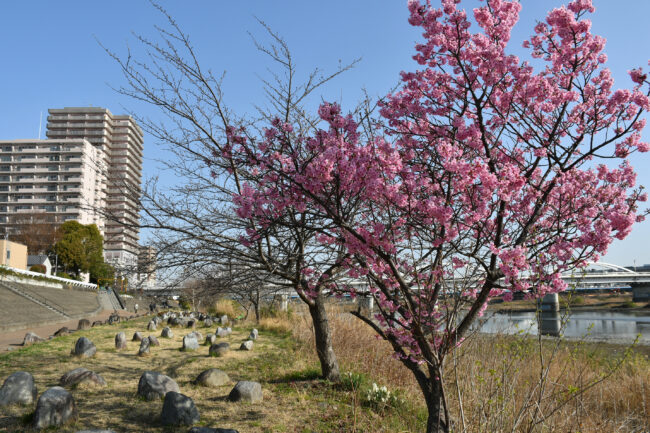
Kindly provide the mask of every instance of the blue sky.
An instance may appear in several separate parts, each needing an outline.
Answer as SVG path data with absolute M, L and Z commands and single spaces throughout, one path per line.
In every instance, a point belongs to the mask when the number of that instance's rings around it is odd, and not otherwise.
M 203 64 L 217 73 L 226 71 L 225 87 L 227 103 L 238 112 L 252 111 L 254 104 L 263 103 L 260 78 L 266 76 L 266 59 L 254 47 L 248 32 L 263 38 L 263 32 L 255 20 L 256 16 L 266 22 L 288 42 L 300 72 L 307 73 L 316 67 L 332 72 L 340 64 L 361 57 L 362 61 L 357 67 L 322 89 L 320 96 L 326 100 L 335 100 L 350 108 L 358 101 L 363 87 L 372 95 L 382 95 L 397 83 L 399 71 L 416 68 L 412 57 L 414 42 L 419 41 L 419 32 L 407 23 L 406 1 L 397 0 L 331 0 L 327 1 L 295 0 L 201 1 L 161 1 L 190 36 Z M 83 0 L 51 1 L 22 0 L 1 2 L 0 11 L 0 51 L 3 61 L 0 67 L 0 139 L 35 138 L 38 134 L 40 113 L 43 112 L 43 135 L 47 109 L 68 106 L 104 106 L 116 114 L 131 110 L 156 118 L 156 111 L 115 93 L 109 85 L 118 86 L 124 83 L 118 67 L 104 52 L 96 40 L 118 53 L 125 53 L 127 46 L 136 47 L 132 32 L 154 36 L 153 24 L 165 24 L 162 16 L 145 0 L 117 0 L 101 2 Z M 612 70 L 618 87 L 630 87 L 631 83 L 626 72 L 633 67 L 646 66 L 650 55 L 650 31 L 647 26 L 647 18 L 650 14 L 650 0 L 593 0 L 597 10 L 592 16 L 592 31 L 607 38 L 608 65 Z M 650 263 L 650 253 L 646 247 L 650 234 L 650 221 L 638 224 L 628 239 L 614 243 L 604 260 L 621 265 Z M 564 3 L 558 0 L 522 0 L 523 12 L 513 34 L 513 53 L 523 53 L 519 43 L 531 34 L 535 21 L 543 18 L 548 10 Z M 145 136 L 144 176 L 157 175 L 157 143 Z M 650 186 L 650 155 L 639 155 L 632 158 L 641 183 Z M 473 9 L 479 2 L 465 0 L 464 7 Z M 650 129 L 646 129 L 644 140 L 650 141 Z

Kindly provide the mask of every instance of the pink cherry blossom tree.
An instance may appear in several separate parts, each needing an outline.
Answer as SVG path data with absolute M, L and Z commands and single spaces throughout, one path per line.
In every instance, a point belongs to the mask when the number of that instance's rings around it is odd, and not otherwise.
M 445 359 L 463 341 L 491 298 L 525 292 L 537 297 L 567 289 L 560 276 L 563 271 L 580 268 L 605 253 L 613 239 L 623 239 L 645 214 L 638 211 L 638 203 L 647 200 L 641 188 L 635 187 L 635 173 L 626 158 L 633 152 L 650 150 L 650 145 L 641 141 L 642 113 L 650 108 L 647 76 L 642 69 L 631 70 L 633 88 L 616 91 L 610 71 L 605 67 L 604 40 L 590 33 L 591 0 L 574 0 L 565 7 L 552 10 L 524 44 L 534 61 L 528 62 L 508 53 L 511 32 L 522 6 L 517 1 L 491 0 L 473 11 L 473 21 L 455 0 L 442 0 L 441 8 L 411 0 L 409 23 L 422 28 L 424 41 L 416 46 L 418 71 L 402 73 L 402 86 L 380 103 L 380 119 L 358 119 L 343 114 L 336 104 L 323 104 L 318 112 L 326 127 L 308 136 L 292 134 L 295 126 L 285 119 L 275 119 L 260 139 L 253 140 L 241 129 L 228 130 L 233 154 L 261 173 L 257 184 L 246 184 L 235 198 L 239 215 L 265 228 L 281 215 L 308 211 L 321 226 L 313 226 L 320 244 L 347 252 L 341 261 L 351 279 L 365 279 L 380 312 L 373 317 L 355 314 L 392 345 L 396 356 L 412 372 L 425 398 L 429 415 L 426 432 L 450 431 L 452 424 L 445 392 Z M 308 287 L 322 287 L 323 272 L 316 281 L 309 266 L 302 266 L 301 274 Z M 249 233 L 252 240 L 261 235 L 254 230 Z M 345 290 L 358 294 L 351 285 Z

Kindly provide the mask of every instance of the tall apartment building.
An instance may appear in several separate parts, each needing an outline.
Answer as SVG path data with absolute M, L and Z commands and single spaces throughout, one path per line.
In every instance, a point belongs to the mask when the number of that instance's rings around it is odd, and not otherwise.
M 43 222 L 41 215 L 45 216 L 47 221 L 57 224 L 70 220 L 76 220 L 83 224 L 96 223 L 101 231 L 105 230 L 103 220 L 95 210 L 105 207 L 106 169 L 103 162 L 103 152 L 84 139 L 62 139 L 58 140 L 22 140 L 0 141 L 0 234 L 10 233 L 18 225 L 31 223 L 37 217 Z
M 135 271 L 137 267 L 139 211 L 137 200 L 141 191 L 143 144 L 143 132 L 132 117 L 125 115 L 113 115 L 108 109 L 92 107 L 74 107 L 49 110 L 46 136 L 51 140 L 72 139 L 85 139 L 102 153 L 106 182 L 105 209 L 107 214 L 103 231 L 105 239 L 105 259 L 120 269 L 130 269 Z

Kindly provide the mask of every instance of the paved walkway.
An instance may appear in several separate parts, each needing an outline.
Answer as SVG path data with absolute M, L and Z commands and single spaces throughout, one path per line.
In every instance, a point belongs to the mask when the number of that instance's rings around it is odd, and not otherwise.
M 39 337 L 47 339 L 51 335 L 59 329 L 63 327 L 67 327 L 72 330 L 76 329 L 79 319 L 74 319 L 46 325 L 29 326 L 19 330 L 6 332 L 0 334 L 0 353 L 20 347 L 22 344 L 25 334 L 30 331 L 36 333 Z M 114 312 L 109 310 L 105 310 L 97 314 L 85 317 L 92 323 L 97 320 L 105 321 Z M 127 317 L 133 315 L 133 313 L 125 310 L 117 310 L 118 314 L 123 317 Z

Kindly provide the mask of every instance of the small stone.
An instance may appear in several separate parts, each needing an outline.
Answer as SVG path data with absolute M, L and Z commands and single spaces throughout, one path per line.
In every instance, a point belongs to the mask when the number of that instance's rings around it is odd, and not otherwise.
M 150 341 L 147 337 L 141 340 L 140 348 L 139 346 L 138 356 L 145 356 L 149 354 L 150 352 Z
M 92 327 L 103 325 L 104 323 L 105 322 L 101 321 L 97 320 L 99 321 L 95 321 L 92 323 Z
M 137 394 L 148 400 L 153 400 L 164 397 L 169 391 L 180 392 L 178 385 L 174 380 L 167 376 L 157 372 L 147 371 L 141 375 L 141 377 L 139 381 Z
M 230 350 L 230 346 L 229 343 L 223 343 L 215 344 L 209 347 L 209 356 L 221 357 L 222 356 Z
M 243 342 L 240 347 L 240 350 L 249 351 L 251 351 L 253 348 L 253 342 L 252 340 L 248 340 L 244 342 Z
M 194 383 L 202 386 L 209 387 L 216 387 L 224 385 L 230 383 L 230 379 L 228 375 L 224 371 L 214 368 L 201 372 L 194 382 Z
M 219 320 L 220 324 L 224 326 L 228 325 L 229 323 L 229 319 L 227 315 L 222 315 Z
M 65 327 L 62 327 L 53 334 L 55 337 L 69 334 L 70 332 L 69 328 Z
M 157 326 L 155 321 L 153 320 L 151 320 L 148 324 L 147 330 L 150 331 L 154 331 L 158 328 L 155 327 Z
M 258 337 L 258 330 L 254 328 L 255 329 L 252 329 L 249 336 L 249 340 L 256 340 Z
M 138 331 L 136 331 L 133 336 L 132 339 L 132 341 L 142 341 L 143 337 L 142 333 L 141 333 Z
M 102 376 L 94 372 L 82 367 L 80 367 L 64 374 L 59 381 L 60 385 L 66 387 L 72 387 L 80 385 L 88 385 L 101 387 L 106 386 L 106 382 Z
M 155 347 L 161 346 L 158 340 L 155 336 L 151 335 L 147 337 L 148 338 L 150 346 Z
M 115 346 L 118 350 L 127 348 L 127 344 L 125 332 L 121 332 L 115 335 Z
M 209 328 L 213 326 L 213 322 L 210 318 L 206 318 L 204 321 L 204 326 Z
M 89 339 L 85 337 L 81 337 L 76 341 L 75 346 L 72 353 L 77 356 L 86 357 L 93 357 L 96 353 L 96 347 Z
M 31 405 L 36 401 L 37 395 L 37 388 L 35 385 L 33 376 L 27 372 L 15 372 L 6 379 L 0 389 L 0 406 L 5 406 L 14 404 Z
M 91 327 L 91 322 L 87 319 L 80 319 L 78 322 L 78 324 L 77 329 L 80 330 L 90 329 Z
M 38 400 L 36 409 L 33 420 L 33 427 L 37 429 L 43 429 L 52 426 L 60 426 L 77 418 L 76 406 L 73 398 L 71 394 L 63 388 L 57 386 L 47 390 L 42 394 Z
M 44 339 L 40 337 L 36 334 L 32 332 L 28 332 L 25 336 L 22 345 L 24 346 L 28 346 L 41 341 L 44 341 Z
M 261 402 L 263 399 L 261 384 L 257 382 L 247 381 L 239 381 L 232 390 L 229 394 L 228 399 L 235 402 L 240 401 L 245 401 L 253 403 Z
M 221 338 L 225 337 L 229 335 L 228 331 L 224 328 L 218 327 L 216 331 L 216 336 Z
M 173 338 L 173 333 L 169 327 L 164 327 L 161 334 L 161 337 L 166 338 Z
M 163 425 L 191 425 L 197 423 L 200 419 L 199 412 L 191 398 L 177 392 L 171 391 L 165 395 L 161 416 L 161 421 Z

